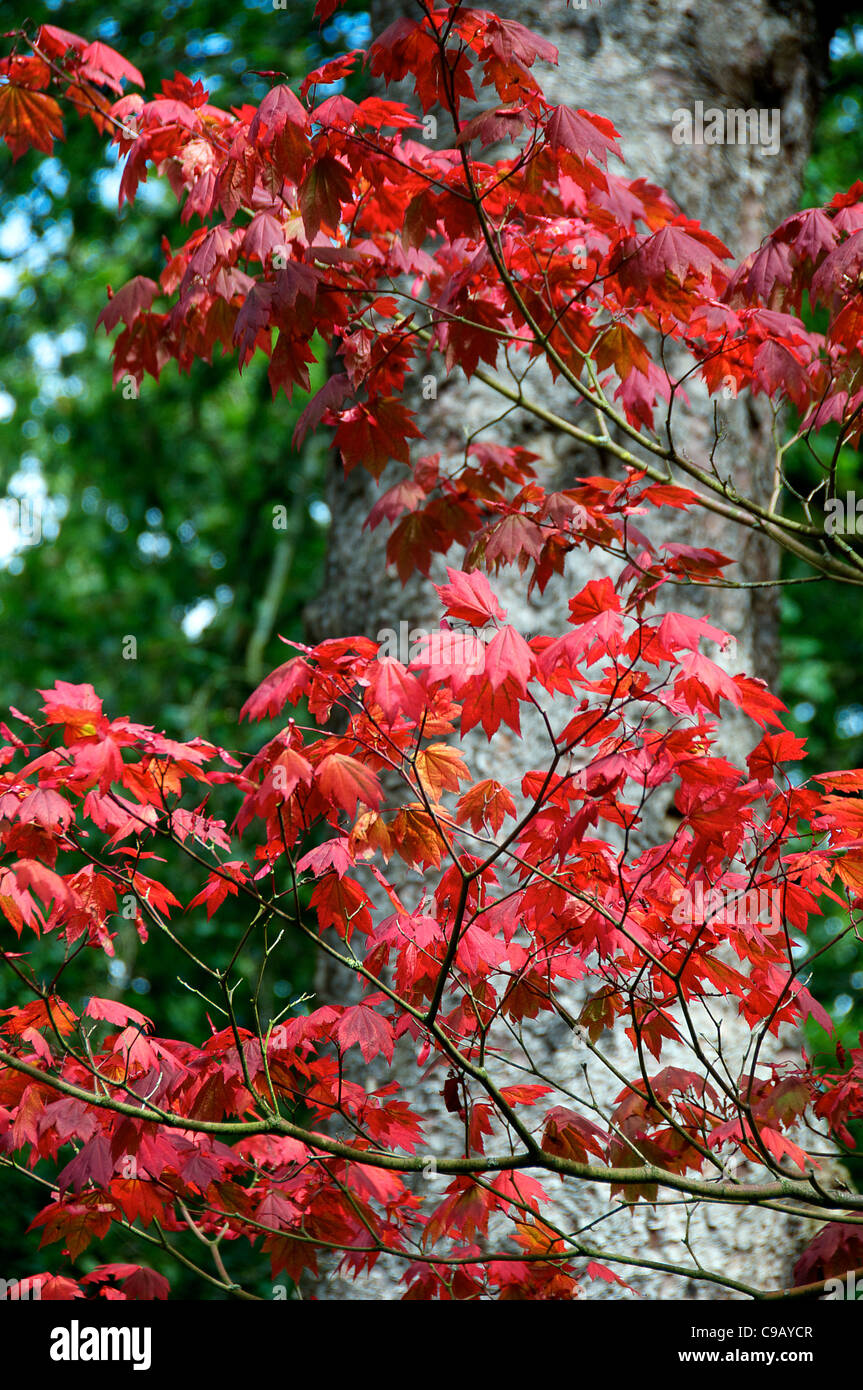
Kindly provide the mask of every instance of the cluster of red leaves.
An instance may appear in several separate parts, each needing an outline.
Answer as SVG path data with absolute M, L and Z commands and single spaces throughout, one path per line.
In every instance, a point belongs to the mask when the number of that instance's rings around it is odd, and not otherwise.
M 412 75 L 424 111 L 440 103 L 454 115 L 458 137 L 448 150 L 419 139 L 417 117 L 400 101 L 317 94 L 351 70 L 363 55 L 351 53 L 308 75 L 297 96 L 287 85 L 275 86 L 259 105 L 221 111 L 201 86 L 176 73 L 149 102 L 133 93 L 108 104 L 104 91 L 140 77 L 118 54 L 46 24 L 24 53 L 3 60 L 7 84 L 0 89 L 0 132 L 17 156 L 30 146 L 45 149 L 59 132 L 59 106 L 43 88 L 53 84 L 109 132 L 126 160 L 119 199 L 131 201 L 151 168 L 168 179 L 182 206 L 182 221 L 200 224 L 176 249 L 166 245 L 160 282 L 138 275 L 113 296 L 99 318 L 107 330 L 122 327 L 114 345 L 115 379 L 157 377 L 172 358 L 182 370 L 220 350 L 235 353 L 241 368 L 256 351 L 267 354 L 272 391 L 307 389 L 317 341 L 336 342 L 343 366 L 302 413 L 296 440 L 321 421 L 330 425 L 346 470 L 361 465 L 378 476 L 392 458 L 407 464 L 418 426 L 399 397 L 408 374 L 421 371 L 434 352 L 470 377 L 516 347 L 590 386 L 585 361 L 631 427 L 652 429 L 658 402 L 669 399 L 672 383 L 647 346 L 646 330 L 689 349 L 710 391 L 747 389 L 792 400 L 811 425 L 855 417 L 861 401 L 858 346 L 863 328 L 858 279 L 863 263 L 863 215 L 859 187 L 787 220 L 733 273 L 724 264 L 730 254 L 714 236 L 680 213 L 662 189 L 609 171 L 608 155 L 621 155 L 612 124 L 597 115 L 547 103 L 531 70 L 536 61 L 555 62 L 555 50 L 518 24 L 460 6 L 395 22 L 364 54 L 372 72 L 389 81 Z M 471 561 L 533 560 L 542 584 L 568 547 L 552 504 L 534 481 L 513 498 L 505 497 L 488 458 L 446 478 L 427 465 L 387 505 L 387 515 L 410 513 L 392 539 L 391 556 L 403 570 L 458 542 L 472 543 Z M 501 103 L 462 123 L 459 111 L 480 77 Z M 799 317 L 803 292 L 829 312 L 824 332 L 807 332 Z M 512 157 L 483 162 L 482 148 L 509 138 L 520 141 Z
M 240 365 L 265 352 L 273 391 L 307 390 L 316 337 L 337 343 L 343 367 L 303 411 L 296 438 L 325 423 L 347 468 L 408 464 L 407 476 L 381 496 L 369 523 L 394 522 L 388 555 L 403 577 L 459 543 L 467 557 L 438 590 L 445 620 L 429 649 L 405 666 L 362 637 L 326 641 L 298 653 L 265 680 L 243 709 L 252 720 L 301 710 L 246 765 L 200 739 L 180 744 L 126 719 L 108 719 L 92 687 L 56 683 L 38 724 L 13 710 L 22 732 L 0 725 L 0 910 L 7 926 L 2 958 L 29 1000 L 0 1015 L 0 1152 L 58 1164 L 55 1194 L 33 1225 L 75 1257 L 118 1222 L 171 1235 L 194 1223 L 203 1236 L 262 1243 L 274 1272 L 296 1279 L 334 1248 L 355 1275 L 389 1252 L 404 1262 L 408 1298 L 572 1298 L 581 1278 L 617 1278 L 567 1244 L 545 1218 L 546 1192 L 527 1167 L 583 1177 L 611 1170 L 705 1176 L 716 1153 L 740 1152 L 779 1174 L 813 1164 L 789 1133 L 811 1107 L 842 1136 L 863 1107 L 857 1069 L 817 1080 L 807 1066 L 752 1064 L 730 1079 L 705 1066 L 683 1021 L 690 1003 L 730 996 L 759 1037 L 822 1012 L 805 988 L 793 953 L 825 893 L 858 909 L 863 873 L 858 773 L 798 786 L 781 768 L 803 751 L 762 682 L 726 672 L 700 648 L 725 636 L 702 619 L 651 616 L 651 596 L 666 578 L 718 578 L 729 561 L 714 551 L 651 543 L 634 520 L 652 507 L 686 507 L 691 494 L 634 472 L 547 494 L 528 451 L 475 440 L 455 470 L 409 452 L 420 431 L 400 397 L 407 377 L 437 352 L 449 370 L 493 372 L 505 347 L 548 360 L 553 373 L 613 393 L 629 429 L 648 429 L 672 386 L 640 334 L 653 329 L 690 350 L 707 384 L 780 394 L 818 425 L 858 410 L 858 273 L 863 269 L 861 188 L 789 220 L 733 274 L 724 247 L 653 186 L 608 171 L 617 133 L 604 118 L 547 102 L 531 70 L 556 52 L 517 23 L 455 5 L 392 25 L 364 55 L 373 73 L 391 81 L 411 75 L 424 112 L 442 104 L 457 127 L 451 150 L 418 141 L 416 119 L 401 102 L 317 94 L 360 61 L 353 53 L 250 106 L 223 112 L 179 73 L 151 100 L 121 92 L 140 75 L 114 51 L 45 24 L 0 64 L 0 134 L 16 157 L 63 134 L 56 93 L 90 116 L 126 156 L 120 198 L 130 202 L 150 168 L 168 178 L 194 231 L 166 256 L 159 282 L 138 276 L 111 297 L 99 320 L 112 332 L 117 380 L 235 351 Z M 121 1002 L 65 999 L 29 964 L 31 933 L 67 959 L 81 948 L 110 952 L 122 898 L 134 900 L 140 934 L 163 929 L 229 1003 L 229 976 L 201 961 L 170 915 L 246 902 L 252 922 L 307 933 L 365 982 L 361 1003 L 296 1010 L 286 1022 L 232 1021 L 200 1042 L 155 1037 L 151 1020 Z M 604 1123 L 557 1103 L 548 1084 L 496 1084 L 502 1032 L 546 1015 L 581 1028 L 591 1043 L 615 1026 L 631 1040 L 634 1067 Z M 479 571 L 517 563 L 542 588 L 578 543 L 630 557 L 618 580 L 593 580 L 571 600 L 567 631 L 524 639 Z M 406 1176 L 421 1171 L 428 1137 L 396 1079 L 372 1079 L 399 1047 L 399 1073 L 439 1066 L 449 1128 L 446 1194 L 423 1201 Z M 515 785 L 474 775 L 457 738 L 480 726 L 487 738 L 516 736 L 542 710 L 549 758 Z M 730 909 L 696 922 L 677 910 L 684 892 L 779 893 L 782 920 L 741 924 Z M 764 730 L 742 770 L 711 751 L 716 720 L 732 706 Z M 680 821 L 669 843 L 637 853 L 629 847 L 651 797 L 670 787 Z M 168 886 L 159 847 L 170 843 L 198 863 L 202 885 L 185 909 Z M 385 874 L 393 857 L 436 882 L 417 908 L 403 902 Z M 161 1294 L 147 1271 L 107 1266 L 130 1297 Z M 799 318 L 803 291 L 830 311 L 824 333 L 807 332 Z M 568 1019 L 559 997 L 573 979 L 590 988 L 580 1019 Z M 693 1043 L 695 1070 L 662 1064 L 665 1041 Z M 628 1201 L 656 1198 L 653 1179 L 609 1182 Z M 367 1086 L 346 1078 L 342 1058 L 355 1048 L 370 1067 Z M 211 792 L 239 798 L 232 826 L 209 813 Z M 462 124 L 479 78 L 497 104 Z M 516 136 L 515 153 L 487 164 L 475 151 Z M 487 630 L 470 650 L 454 623 Z
M 454 1248 L 459 1267 L 408 1263 L 409 1295 L 559 1297 L 575 1290 L 576 1271 L 542 1218 L 544 1188 L 525 1172 L 519 1146 L 529 1139 L 552 1167 L 577 1175 L 592 1163 L 626 1170 L 635 1155 L 672 1174 L 702 1173 L 706 1154 L 723 1148 L 804 1170 L 808 1159 L 787 1133 L 814 1097 L 826 1115 L 825 1094 L 805 1068 L 754 1068 L 727 1093 L 700 1072 L 661 1065 L 663 1040 L 683 1038 L 677 1004 L 732 995 L 754 1029 L 824 1015 L 800 981 L 789 952 L 836 878 L 851 885 L 863 870 L 854 799 L 789 782 L 780 765 L 801 751 L 762 684 L 728 674 L 700 651 L 700 641 L 724 636 L 705 622 L 672 613 L 652 622 L 638 615 L 638 578 L 592 581 L 573 600 L 566 634 L 523 640 L 481 574 L 452 571 L 439 592 L 447 620 L 484 615 L 496 630 L 466 671 L 459 634 L 442 627 L 432 660 L 402 665 L 365 638 L 326 641 L 291 658 L 250 697 L 243 713 L 260 718 L 302 701 L 317 725 L 288 722 L 246 766 L 200 740 L 180 745 L 126 719 L 109 721 L 91 687 L 59 684 L 45 695 L 43 721 L 18 735 L 2 725 L 0 910 L 20 947 L 3 955 L 33 998 L 0 1018 L 0 1149 L 58 1162 L 57 1195 L 33 1223 L 75 1257 L 115 1221 L 182 1230 L 179 1202 L 207 1229 L 265 1245 L 275 1275 L 314 1269 L 319 1245 L 343 1248 L 350 1271 L 370 1268 L 383 1250 Z M 180 905 L 159 873 L 158 843 L 172 841 L 196 855 L 204 881 L 188 910 L 243 895 L 260 915 L 348 945 L 367 986 L 361 1003 L 315 1007 L 263 1032 L 232 1025 L 197 1043 L 154 1037 L 150 1020 L 127 1004 L 95 998 L 74 1007 L 27 971 L 26 933 L 54 937 L 62 954 L 81 942 L 110 953 L 119 899 L 132 893 L 144 920 L 161 927 Z M 558 993 L 573 978 L 591 986 L 579 1023 L 593 1040 L 617 1024 L 655 1068 L 625 1085 L 606 1127 L 568 1107 L 542 1105 L 548 1084 L 497 1086 L 487 1080 L 499 1052 L 498 1027 L 560 1012 Z M 352 1049 L 389 1063 L 400 1045 L 399 1077 L 434 1060 L 449 1068 L 444 1092 L 459 1163 L 443 1200 L 429 1211 L 399 1171 L 419 1168 L 426 1139 L 396 1080 L 364 1086 L 345 1078 L 341 1058 Z M 463 752 L 446 740 L 480 722 L 490 737 L 541 701 L 553 719 L 548 766 L 527 774 L 519 787 L 473 777 Z M 754 887 L 782 891 L 783 921 L 738 925 L 733 909 L 700 923 L 674 911 L 682 892 L 700 882 L 733 894 Z M 636 828 L 646 800 L 671 783 L 681 822 L 670 843 L 635 856 L 613 848 L 601 826 Z M 710 752 L 711 721 L 723 701 L 738 707 L 766 728 L 744 772 Z M 429 900 L 411 911 L 383 873 L 394 855 L 413 869 L 440 871 Z M 479 1261 L 477 1241 L 500 1213 L 510 1217 L 510 1239 L 534 1258 Z M 206 814 L 209 789 L 228 783 L 241 799 L 233 827 Z M 823 831 L 823 843 L 802 852 L 789 842 L 808 823 Z M 863 1108 L 838 1078 L 843 1122 Z M 655 1184 L 619 1184 L 628 1200 L 655 1197 Z M 563 771 L 574 747 L 589 752 L 580 771 Z M 336 710 L 344 732 L 325 732 Z M 661 733 L 651 715 L 672 715 Z M 500 891 L 503 867 L 516 886 Z

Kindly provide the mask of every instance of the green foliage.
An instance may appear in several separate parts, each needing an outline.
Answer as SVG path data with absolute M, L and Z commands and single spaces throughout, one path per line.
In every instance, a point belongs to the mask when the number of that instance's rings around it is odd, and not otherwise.
M 856 601 L 856 589 L 840 595 L 830 592 L 829 582 L 794 585 L 783 590 L 781 693 L 791 711 L 789 726 L 805 738 L 812 772 L 859 766 L 863 760 L 863 605 Z M 863 11 L 852 11 L 833 41 L 831 70 L 816 129 L 814 149 L 807 170 L 803 206 L 828 202 L 837 190 L 845 190 L 863 175 Z M 811 987 L 836 1021 L 838 1035 L 847 1049 L 858 1046 L 863 1023 L 863 948 L 852 933 L 830 951 L 816 967 Z M 817 441 L 795 445 L 789 459 L 791 478 L 799 493 L 805 495 L 826 475 L 836 446 L 836 430 L 824 430 Z M 863 501 L 863 477 L 858 450 L 842 447 L 836 458 L 836 489 L 841 496 L 852 492 Z M 835 905 L 824 902 L 825 916 L 810 925 L 810 943 L 814 952 L 843 929 L 848 919 L 837 915 Z M 833 1042 L 813 1023 L 808 1030 L 808 1043 L 827 1068 L 836 1064 Z M 804 569 L 792 559 L 786 559 L 783 574 L 785 578 L 801 578 Z M 848 1163 L 858 1186 L 863 1180 L 863 1159 Z M 785 503 L 790 514 L 804 515 L 797 498 L 788 498 Z M 820 518 L 824 509 L 818 506 L 813 514 Z
M 232 362 L 198 363 L 187 377 L 171 368 L 134 398 L 112 387 L 107 335 L 93 326 L 108 293 L 136 274 L 159 276 L 162 238 L 176 235 L 175 202 L 152 178 L 133 209 L 117 210 L 118 172 L 88 121 L 52 157 L 19 162 L 0 155 L 0 310 L 5 324 L 0 360 L 0 532 L 0 682 L 4 706 L 33 709 L 33 690 L 61 679 L 95 684 L 112 715 L 126 713 L 183 738 L 198 733 L 234 749 L 260 742 L 260 730 L 237 726 L 238 708 L 262 675 L 288 655 L 278 637 L 303 638 L 303 608 L 319 587 L 328 513 L 322 499 L 327 451 L 314 441 L 297 457 L 290 441 L 303 398 L 272 400 L 262 360 L 253 362 L 240 379 Z M 117 47 L 134 59 L 151 90 L 177 69 L 201 80 L 225 105 L 259 101 L 269 84 L 253 70 L 284 72 L 292 80 L 357 41 L 337 24 L 319 33 L 309 0 L 295 0 L 283 11 L 264 3 L 195 0 L 153 8 L 127 0 L 48 3 L 50 21 Z M 207 1010 L 201 998 L 179 987 L 162 942 L 153 934 L 142 956 L 134 930 L 120 923 L 111 973 L 94 976 L 92 961 L 69 978 L 82 995 L 139 994 L 138 1004 L 168 1036 L 207 1035 Z M 282 976 L 272 987 L 285 1004 L 312 984 L 308 951 L 288 941 L 280 950 Z M 234 925 L 227 914 L 212 924 L 200 908 L 180 922 L 215 958 Z M 39 1210 L 44 1198 L 32 1178 L 4 1173 L 4 1211 Z M 3 0 L 4 29 L 46 19 L 43 6 Z M 15 1247 L 0 1210 L 0 1241 L 4 1270 L 27 1271 L 33 1258 Z M 186 902 L 200 886 L 178 862 L 174 890 Z M 117 1238 L 90 1261 L 133 1258 Z M 312 389 L 325 379 L 327 344 L 321 343 Z M 160 1269 L 159 1252 L 148 1248 L 146 1258 Z M 10 1005 L 0 984 L 0 1008 Z

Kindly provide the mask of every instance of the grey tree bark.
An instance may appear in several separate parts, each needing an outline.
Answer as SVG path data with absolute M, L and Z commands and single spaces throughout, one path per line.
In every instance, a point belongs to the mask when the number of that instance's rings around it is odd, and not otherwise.
M 621 0 L 567 8 L 562 0 L 497 0 L 496 11 L 537 31 L 560 48 L 560 67 L 539 73 L 548 98 L 610 117 L 621 134 L 627 174 L 662 185 L 688 216 L 697 218 L 740 257 L 798 205 L 828 37 L 820 30 L 812 0 L 790 4 L 772 0 Z M 325 589 L 312 616 L 315 639 L 360 631 L 374 638 L 382 628 L 437 627 L 438 605 L 429 583 L 417 577 L 403 589 L 396 575 L 383 571 L 384 528 L 356 542 L 377 490 L 359 470 L 348 478 L 333 473 L 331 502 L 333 522 Z M 619 1214 L 600 1228 L 610 1249 L 690 1265 L 689 1244 L 704 1265 L 732 1276 L 778 1285 L 790 1282 L 791 1265 L 801 1246 L 801 1222 L 774 1213 L 715 1209 L 699 1215 L 687 1233 L 675 1205 Z M 777 609 L 769 587 L 705 592 L 674 589 L 665 605 L 709 616 L 738 639 L 731 668 L 775 680 L 777 651 Z M 718 459 L 744 492 L 766 501 L 771 487 L 771 413 L 764 403 L 740 400 L 724 404 Z M 675 110 L 706 106 L 779 110 L 782 148 L 774 156 L 755 145 L 676 145 L 671 138 Z M 454 378 L 439 384 L 436 402 L 412 398 L 428 440 L 421 451 L 453 456 L 464 446 L 463 428 L 472 430 L 499 414 L 500 405 L 486 389 Z M 603 569 L 604 556 L 574 554 L 565 580 L 528 599 L 520 576 L 504 572 L 493 585 L 522 633 L 561 631 L 568 597 Z M 779 561 L 769 544 L 709 513 L 675 514 L 674 540 L 713 547 L 740 559 L 734 576 L 750 582 L 771 579 Z M 607 471 L 605 461 L 544 430 L 534 419 L 510 417 L 487 437 L 525 445 L 542 456 L 542 479 L 547 487 L 569 487 L 576 476 Z M 509 761 L 507 782 L 516 783 L 524 770 L 548 760 L 539 730 L 527 730 L 524 740 L 471 741 L 468 759 L 477 776 L 498 775 L 502 757 Z M 323 1299 L 395 1299 L 403 1292 L 395 1262 L 380 1263 L 362 1286 L 348 1285 L 330 1272 L 314 1290 Z M 545 1018 L 531 1038 L 537 1060 L 561 1068 L 561 1056 L 574 1088 L 583 1085 L 585 1056 L 572 1047 L 568 1029 Z M 690 456 L 704 459 L 715 441 L 714 404 L 693 388 L 690 405 L 677 419 L 677 439 Z M 608 1209 L 607 1193 L 551 1182 L 558 1217 L 569 1230 L 586 1224 Z M 620 1271 L 647 1298 L 722 1298 L 728 1294 L 666 1273 Z M 434 1082 L 408 1096 L 420 1113 L 435 1114 L 440 1132 L 430 1143 L 446 1143 L 448 1122 Z M 739 760 L 757 738 L 742 722 L 724 721 L 723 753 Z M 374 33 L 411 8 L 409 0 L 373 0 Z M 601 1047 L 615 1067 L 632 1070 L 630 1044 L 606 1036 Z M 730 1054 L 744 1054 L 749 1030 L 729 1013 L 725 1045 Z M 531 389 L 565 415 L 569 404 L 565 389 L 537 379 Z M 352 982 L 323 972 L 318 994 L 344 1001 Z M 590 1064 L 588 1075 L 594 1094 L 610 1099 L 621 1087 Z M 647 842 L 667 838 L 669 827 L 660 813 L 643 830 Z M 412 904 L 419 895 L 406 873 L 399 887 Z M 594 1284 L 585 1289 L 587 1297 L 620 1296 Z M 667 535 L 653 520 L 645 525 L 656 541 Z M 429 1197 L 439 1200 L 446 1182 L 441 1178 Z

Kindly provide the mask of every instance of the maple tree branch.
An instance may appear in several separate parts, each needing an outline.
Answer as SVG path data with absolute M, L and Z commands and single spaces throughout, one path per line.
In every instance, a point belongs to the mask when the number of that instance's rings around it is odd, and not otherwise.
M 705 487 L 736 505 L 699 497 L 699 503 L 720 515 L 763 533 L 822 573 L 856 584 L 863 584 L 863 559 L 845 547 L 856 563 L 844 563 L 831 556 L 826 557 L 797 541 L 793 532 L 823 535 L 823 531 L 774 515 L 751 498 L 742 498 L 728 481 L 723 482 L 677 452 L 671 443 L 665 447 L 647 438 L 607 401 L 594 375 L 595 389 L 588 390 L 552 345 L 548 334 L 536 321 L 507 267 L 503 253 L 487 220 L 483 199 L 476 184 L 466 143 L 462 142 L 459 149 L 466 182 L 485 242 L 503 286 L 534 335 L 535 340 L 571 388 L 585 401 L 590 403 L 637 445 L 670 464 L 674 464 Z M 658 481 L 667 481 L 668 473 L 651 467 L 607 436 L 602 445 L 622 460 L 642 469 Z M 461 130 L 452 84 L 440 51 L 448 107 L 457 137 Z M 563 431 L 582 442 L 596 447 L 597 440 L 569 424 Z M 478 369 L 475 374 L 486 383 L 500 389 L 496 378 Z M 504 389 L 500 392 L 521 403 L 517 394 Z M 538 417 L 547 419 L 547 414 L 534 409 Z M 589 362 L 588 353 L 579 353 L 585 362 Z
M 722 1204 L 757 1205 L 763 1201 L 786 1197 L 804 1201 L 814 1209 L 863 1211 L 863 1195 L 826 1190 L 813 1199 L 809 1183 L 784 1176 L 773 1182 L 741 1184 L 717 1184 L 676 1174 L 650 1164 L 637 1168 L 623 1168 L 577 1162 L 540 1149 L 537 1157 L 533 1152 L 460 1158 L 435 1158 L 438 1171 L 451 1175 L 509 1171 L 537 1167 L 587 1181 L 626 1187 L 653 1184 Z M 0 1062 L 54 1090 L 103 1109 L 194 1133 L 241 1137 L 270 1133 L 284 1134 L 331 1155 L 373 1167 L 398 1172 L 423 1172 L 427 1160 L 357 1149 L 282 1119 L 243 1122 L 208 1121 L 166 1112 L 151 1106 L 137 1107 L 115 1099 L 108 1100 L 44 1071 L 0 1048 Z

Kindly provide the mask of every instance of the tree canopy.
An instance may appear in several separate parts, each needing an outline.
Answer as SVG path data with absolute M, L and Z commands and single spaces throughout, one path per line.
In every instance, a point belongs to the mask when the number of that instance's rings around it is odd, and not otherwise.
M 860 185 L 834 189 L 736 268 L 719 242 L 648 183 L 609 171 L 617 134 L 603 116 L 545 102 L 532 70 L 555 55 L 543 38 L 458 6 L 395 26 L 370 47 L 371 70 L 395 80 L 410 74 L 425 110 L 446 109 L 457 130 L 452 150 L 422 145 L 409 110 L 362 91 L 358 55 L 330 57 L 363 31 L 326 0 L 324 39 L 308 61 L 304 10 L 283 19 L 294 42 L 249 40 L 248 15 L 184 7 L 183 54 L 198 63 L 237 53 L 234 77 L 172 76 L 175 36 L 149 34 L 141 17 L 94 21 L 91 41 L 49 25 L 17 36 L 0 91 L 0 130 L 13 153 L 5 224 L 13 354 L 3 366 L 11 497 L 40 497 L 45 544 L 19 547 L 8 561 L 8 600 L 22 635 L 54 629 L 49 645 L 4 654 L 15 702 L 33 714 L 32 685 L 46 696 L 37 724 L 4 725 L 3 908 L 10 929 L 33 948 L 34 973 L 10 963 L 0 1096 L 15 1143 L 49 1167 L 70 1136 L 78 1145 L 35 1224 L 77 1259 L 110 1229 L 202 1230 L 266 1247 L 273 1275 L 296 1281 L 333 1244 L 357 1272 L 385 1253 L 407 1261 L 409 1297 L 572 1297 L 580 1278 L 614 1281 L 612 1265 L 643 1260 L 569 1240 L 544 1220 L 542 1184 L 523 1169 L 601 1181 L 632 1203 L 668 1189 L 698 1201 L 787 1202 L 833 1212 L 796 1132 L 804 1115 L 850 1146 L 859 1083 L 840 1041 L 831 1069 L 757 1070 L 761 1043 L 784 1022 L 831 1022 L 805 982 L 810 959 L 854 941 L 860 904 L 856 771 L 800 779 L 784 768 L 802 749 L 760 681 L 726 674 L 699 646 L 725 637 L 709 623 L 651 615 L 651 593 L 662 583 L 724 584 L 729 560 L 711 550 L 652 545 L 637 520 L 652 509 L 705 505 L 767 530 L 803 569 L 857 586 L 863 569 L 853 541 L 832 545 L 810 502 L 766 515 L 676 448 L 666 409 L 677 393 L 648 330 L 686 348 L 711 391 L 753 391 L 794 407 L 797 443 L 779 447 L 789 489 L 822 483 L 816 506 L 850 486 L 859 428 L 856 280 L 863 216 Z M 460 543 L 467 559 L 438 590 L 446 624 L 433 649 L 400 661 L 345 633 L 303 651 L 262 681 L 277 634 L 297 637 L 324 538 L 320 455 L 297 450 L 316 424 L 331 426 L 345 467 L 409 466 L 371 520 L 393 524 L 389 555 L 403 577 Z M 527 451 L 474 438 L 454 476 L 409 452 L 420 431 L 399 398 L 407 372 L 430 351 L 530 413 L 531 399 L 495 377 L 503 349 L 547 361 L 593 414 L 545 422 L 605 447 L 621 474 L 548 495 Z M 638 1065 L 610 1118 L 547 1103 L 544 1081 L 501 1083 L 489 1071 L 504 1058 L 493 1032 L 562 1010 L 555 985 L 590 973 L 597 986 L 581 1017 L 564 1019 L 591 1050 L 610 1026 L 626 1027 Z M 391 1059 L 397 1041 L 447 1068 L 442 1092 L 459 1147 L 435 1162 L 453 1182 L 430 1215 L 398 1175 L 421 1171 L 420 1124 L 389 1086 L 355 1093 L 341 1077 L 341 1052 Z M 155 928 L 199 973 L 186 1010 L 171 1011 L 181 1041 L 94 982 L 92 959 L 116 962 L 114 936 L 143 939 Z M 525 639 L 509 624 L 485 575 L 514 563 L 541 589 L 579 544 L 613 553 L 628 567 L 572 596 L 569 629 Z M 549 726 L 549 762 L 518 787 L 476 778 L 446 736 L 480 727 L 490 740 L 539 706 Z M 729 1077 L 704 1050 L 687 1010 L 721 994 L 736 997 L 757 1041 L 746 1070 Z M 302 978 L 308 943 L 337 957 L 370 987 L 363 1004 L 296 1009 L 286 1024 L 279 1003 Z M 599 827 L 633 828 L 646 798 L 673 782 L 682 825 L 662 854 L 614 849 Z M 731 705 L 763 730 L 744 770 L 710 754 L 709 725 Z M 393 854 L 418 871 L 444 870 L 428 912 L 400 901 L 385 876 Z M 116 392 L 89 366 L 93 301 L 107 278 Z M 109 132 L 127 157 L 122 198 L 133 202 L 107 241 L 100 193 L 115 177 L 101 150 Z M 61 148 L 52 104 L 70 85 L 95 128 Z M 468 51 L 498 104 L 459 127 Z M 805 928 L 826 894 L 839 914 L 827 941 L 805 951 Z M 723 1150 L 760 1161 L 764 1183 L 727 1186 Z M 370 862 L 394 913 L 375 925 L 359 871 Z M 153 46 L 146 105 L 123 88 L 140 77 L 125 55 Z M 659 1067 L 666 1039 L 688 1043 L 692 1068 Z M 196 915 L 192 949 L 169 926 L 180 904 Z M 592 749 L 585 774 L 562 773 L 563 760 L 577 744 Z M 850 1260 L 859 1198 L 842 1196 Z M 166 174 L 177 208 L 142 175 L 150 165 Z M 503 858 L 520 883 L 514 903 L 497 885 Z M 513 1247 L 490 1255 L 477 1239 L 504 1230 Z M 752 890 L 759 902 L 754 923 L 730 905 Z M 516 133 L 527 142 L 495 160 L 484 152 Z M 659 733 L 636 712 L 647 704 L 671 720 Z M 263 745 L 235 721 L 268 719 Z M 155 877 L 142 865 L 157 843 L 167 859 Z M 207 1005 L 225 1016 L 200 1043 Z M 817 1243 L 799 1281 L 820 1271 Z M 163 1285 L 136 1274 L 141 1297 Z M 115 996 L 135 980 L 114 971 Z M 401 777 L 395 799 L 380 774 Z M 443 1237 L 449 1255 L 422 1253 Z

